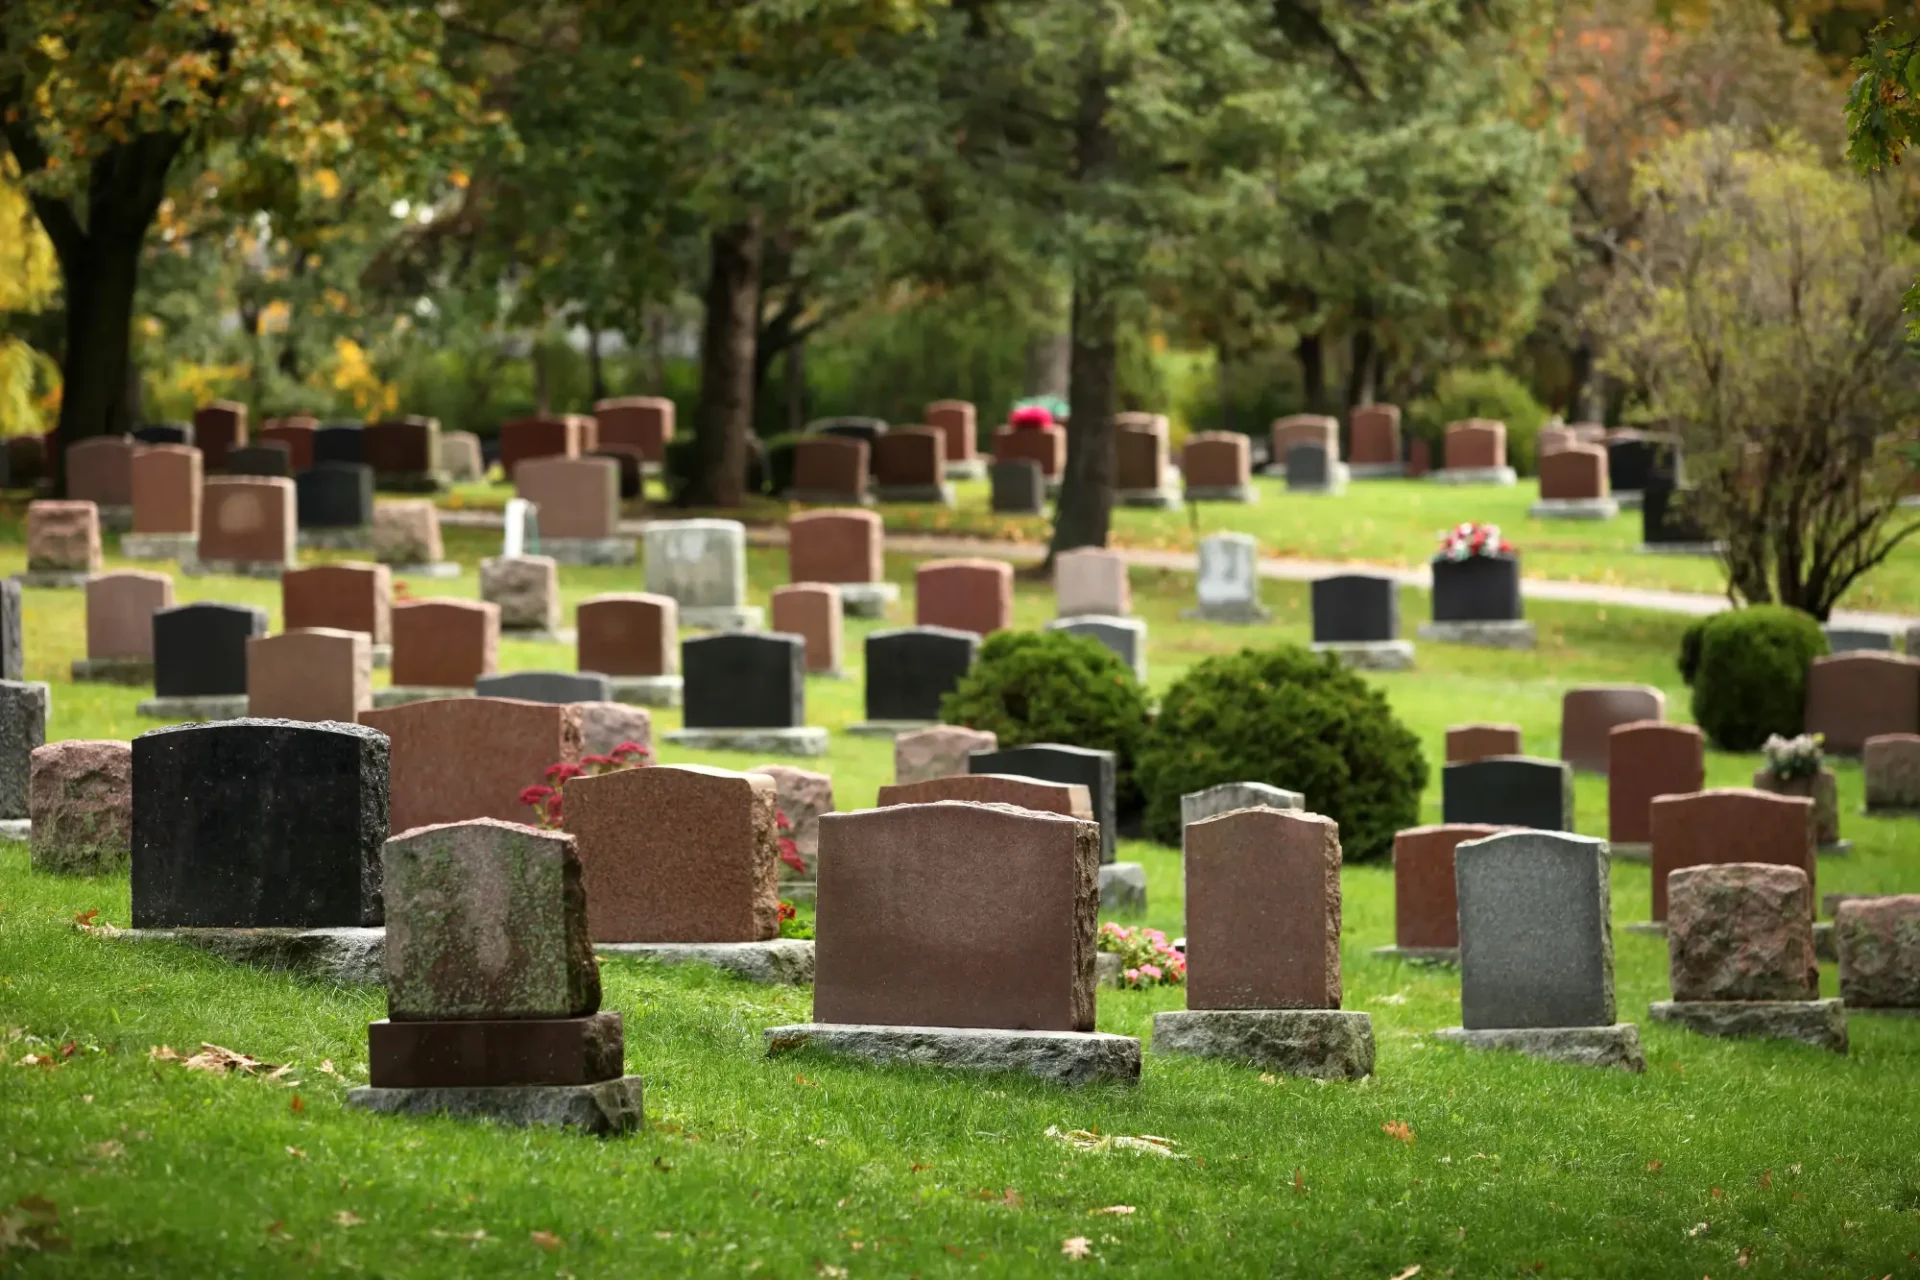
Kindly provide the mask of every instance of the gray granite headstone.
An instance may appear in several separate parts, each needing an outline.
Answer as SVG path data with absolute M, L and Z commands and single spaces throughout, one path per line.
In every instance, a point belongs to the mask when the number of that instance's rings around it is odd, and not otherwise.
M 1040 514 L 1045 510 L 1046 486 L 1040 463 L 1029 458 L 992 463 L 990 468 L 991 510 L 996 513 L 1011 514 Z
M 314 463 L 344 463 L 359 464 L 364 461 L 362 425 L 355 423 L 324 423 L 314 432 L 312 459 Z
M 300 529 L 359 528 L 372 525 L 375 479 L 373 469 L 363 463 L 319 462 L 295 476 L 297 524 Z
M 1258 561 L 1258 542 L 1250 535 L 1239 533 L 1217 533 L 1202 539 L 1198 547 L 1197 608 L 1191 616 L 1206 621 L 1249 623 L 1265 620 L 1269 613 L 1259 602 Z
M 560 705 L 582 702 L 613 702 L 611 677 L 595 672 L 557 672 L 524 671 L 482 677 L 475 682 L 475 696 L 505 698 Z
M 1521 756 L 1494 756 L 1468 762 L 1446 764 L 1443 768 L 1442 822 L 1449 823 L 1472 823 L 1533 828 L 1548 831 L 1571 831 L 1573 827 L 1573 790 L 1571 765 L 1564 761 Z
M 1136 679 L 1144 683 L 1146 679 L 1147 643 L 1147 623 L 1141 618 L 1104 615 L 1079 615 L 1054 620 L 1046 624 L 1047 631 L 1061 631 L 1094 639 L 1114 653 L 1135 673 Z
M 1325 447 L 1317 444 L 1297 443 L 1289 446 L 1286 453 L 1287 485 L 1288 489 L 1323 488 L 1329 483 L 1329 461 Z
M 1591 837 L 1518 830 L 1460 844 L 1454 854 L 1459 919 L 1462 1025 L 1469 1030 L 1611 1026 L 1615 1019 L 1608 863 L 1605 842 Z
M 1306 806 L 1304 794 L 1259 782 L 1232 782 L 1185 794 L 1181 800 L 1181 819 L 1183 828 L 1193 823 L 1225 813 L 1247 808 L 1302 809 Z
M 1890 652 L 1894 649 L 1893 637 L 1890 633 L 1834 626 L 1824 626 L 1823 631 L 1827 638 L 1832 654 L 1857 651 Z
M 21 680 L 24 675 L 22 588 L 18 580 L 8 577 L 0 582 L 0 679 Z
M 652 522 L 644 530 L 646 592 L 672 597 L 683 609 L 740 607 L 746 601 L 745 528 L 739 521 L 710 519 Z
M 274 440 L 258 442 L 228 450 L 226 465 L 227 472 L 232 475 L 286 478 L 291 476 L 291 446 L 285 442 Z
M 0 681 L 0 819 L 16 820 L 29 818 L 28 791 L 31 752 L 44 744 L 50 699 L 50 687 L 45 682 Z
M 941 698 L 953 691 L 968 672 L 976 656 L 980 638 L 975 633 L 942 627 L 915 627 L 872 632 L 865 641 L 865 708 L 868 721 L 939 721 Z

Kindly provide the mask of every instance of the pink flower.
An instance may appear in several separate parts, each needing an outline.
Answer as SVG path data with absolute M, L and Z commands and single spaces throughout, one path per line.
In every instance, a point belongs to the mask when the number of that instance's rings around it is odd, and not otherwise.
M 539 805 L 554 794 L 553 788 L 539 784 L 535 784 L 525 788 L 519 795 L 519 804 L 531 806 Z
M 550 782 L 563 783 L 572 778 L 583 776 L 585 771 L 579 764 L 568 762 L 559 762 L 548 767 L 544 774 Z
M 1156 981 L 1160 980 L 1163 976 L 1163 972 L 1157 965 L 1147 964 L 1138 971 Z

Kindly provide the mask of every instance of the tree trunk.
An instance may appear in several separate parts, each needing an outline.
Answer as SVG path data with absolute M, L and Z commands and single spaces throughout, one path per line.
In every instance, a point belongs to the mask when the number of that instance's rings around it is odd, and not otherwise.
M 1232 397 L 1231 362 L 1226 346 L 1222 345 L 1217 348 L 1216 370 L 1217 389 L 1221 410 L 1221 430 L 1232 431 L 1236 429 L 1236 415 Z
M 1077 286 L 1074 293 L 1068 453 L 1049 556 L 1077 547 L 1106 545 L 1109 531 L 1115 473 L 1112 421 L 1117 407 L 1117 319 L 1112 304 L 1098 285 L 1088 280 Z
M 549 415 L 551 404 L 547 365 L 539 338 L 535 336 L 530 345 L 529 356 L 531 367 L 534 408 L 536 416 L 544 417 Z
M 798 434 L 806 423 L 805 384 L 805 338 L 793 342 L 784 352 L 784 374 L 786 405 L 786 429 L 789 434 Z
M 601 331 L 598 325 L 589 321 L 587 351 L 589 360 L 591 387 L 591 398 L 596 403 L 608 397 L 604 361 L 601 348 Z
M 1296 354 L 1301 367 L 1305 400 L 1304 412 L 1324 415 L 1326 402 L 1326 379 L 1324 349 L 1322 335 L 1317 333 L 1302 333 L 1297 343 Z
M 694 460 L 680 499 L 683 505 L 735 508 L 743 504 L 748 432 L 752 429 L 762 241 L 759 217 L 715 231 L 711 238 L 711 263 L 707 292 L 700 395 L 695 417 Z
M 1378 363 L 1378 350 L 1371 328 L 1363 326 L 1354 332 L 1350 341 L 1350 364 L 1346 399 L 1348 409 L 1373 404 L 1377 391 Z

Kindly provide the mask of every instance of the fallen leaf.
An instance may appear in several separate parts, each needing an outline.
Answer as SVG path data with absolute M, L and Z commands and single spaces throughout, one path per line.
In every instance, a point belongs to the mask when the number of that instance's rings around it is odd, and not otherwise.
M 1296 1166 L 1293 1178 L 1293 1188 L 1296 1195 L 1303 1197 L 1307 1195 L 1307 1188 L 1304 1180 L 1302 1167 Z
M 30 1053 L 21 1058 L 15 1065 L 23 1067 L 44 1066 L 50 1067 L 56 1065 L 56 1060 L 49 1055 Z
M 284 1223 L 280 1220 L 276 1220 L 268 1224 L 265 1229 L 266 1233 L 271 1236 L 279 1236 L 285 1233 Z
M 156 1061 L 179 1062 L 185 1059 L 168 1045 L 152 1046 L 149 1051 L 149 1059 Z
M 1736 1262 L 1738 1266 L 1744 1269 L 1750 1265 L 1751 1259 L 1751 1247 L 1742 1247 L 1739 1251 L 1736 1257 Z
M 1794 1175 L 1798 1175 L 1802 1172 L 1802 1168 L 1801 1164 L 1796 1162 L 1788 1167 L 1788 1172 Z
M 1258 1078 L 1260 1083 L 1271 1085 L 1277 1085 L 1283 1083 L 1273 1073 L 1262 1073 Z
M 797 1084 L 808 1087 L 818 1087 L 817 1082 L 810 1079 L 800 1074 L 796 1074 L 793 1079 Z
M 910 1173 L 915 1173 L 932 1169 L 933 1165 L 915 1162 L 910 1167 Z
M 830 1264 L 821 1263 L 816 1266 L 817 1274 L 830 1280 L 841 1280 L 849 1274 L 846 1268 Z
M 543 1249 L 551 1252 L 564 1247 L 564 1240 L 551 1232 L 536 1230 L 530 1233 L 530 1238 L 532 1242 Z
M 1421 1273 L 1422 1268 L 1420 1264 L 1413 1264 L 1393 1276 L 1390 1280 L 1410 1280 Z
M 1648 1161 L 1645 1167 L 1647 1172 L 1659 1172 L 1664 1166 L 1664 1162 L 1658 1159 L 1653 1159 Z
M 290 1098 L 290 1110 L 294 1113 L 303 1113 L 305 1109 L 305 1104 L 299 1095 L 295 1094 Z
M 343 1209 L 333 1214 L 333 1220 L 335 1224 L 343 1228 L 350 1228 L 365 1224 L 364 1220 L 349 1210 Z
M 1405 1121 L 1390 1121 L 1381 1126 L 1382 1130 L 1391 1137 L 1405 1144 L 1412 1144 L 1415 1140 L 1415 1136 L 1410 1126 Z
M 1075 1236 L 1062 1241 L 1061 1253 L 1070 1258 L 1079 1259 L 1089 1257 L 1091 1253 L 1091 1246 L 1089 1240 L 1085 1237 Z
M 1760 1189 L 1765 1190 L 1771 1188 L 1771 1169 L 1764 1170 L 1758 1181 L 1758 1185 Z
M 1724 1191 L 1717 1186 L 1710 1189 L 1710 1198 L 1714 1200 L 1718 1200 L 1724 1197 Z
M 122 931 L 105 921 L 96 919 L 100 913 L 98 907 L 84 912 L 76 912 L 73 917 L 73 925 L 77 930 L 98 936 L 116 936 Z
M 318 1068 L 322 1074 L 338 1077 L 340 1073 L 335 1068 L 330 1059 L 324 1059 Z
M 1134 1214 L 1137 1209 L 1132 1205 L 1113 1205 L 1091 1211 L 1095 1215 L 1103 1215 L 1126 1216 Z
M 98 1144 L 92 1149 L 95 1156 L 104 1159 L 114 1159 L 122 1156 L 126 1153 L 123 1144 L 116 1140 L 109 1139 Z
M 1152 1135 L 1129 1136 L 1121 1135 L 1104 1135 L 1088 1130 L 1061 1131 L 1057 1126 L 1050 1126 L 1045 1133 L 1046 1137 L 1064 1143 L 1077 1150 L 1086 1151 L 1126 1150 L 1141 1154 L 1150 1154 L 1168 1158 L 1186 1159 L 1191 1157 L 1174 1152 L 1174 1140 Z
M 1697 1237 L 1706 1233 L 1709 1229 L 1709 1224 L 1705 1222 L 1701 1222 L 1696 1224 L 1688 1230 L 1687 1235 L 1691 1238 Z

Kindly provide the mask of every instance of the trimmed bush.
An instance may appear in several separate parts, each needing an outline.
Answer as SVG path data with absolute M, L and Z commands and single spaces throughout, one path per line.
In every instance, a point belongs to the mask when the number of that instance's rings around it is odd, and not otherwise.
M 1829 652 L 1829 644 L 1818 622 L 1807 614 L 1785 606 L 1759 605 L 1710 616 L 1700 628 L 1692 691 L 1692 715 L 1715 746 L 1728 751 L 1757 751 L 1771 734 L 1793 737 L 1803 731 L 1806 678 L 1810 661 Z
M 1683 680 L 1689 686 L 1693 685 L 1698 668 L 1701 638 L 1707 619 L 1702 618 L 1690 624 L 1682 633 L 1677 661 L 1677 666 Z
M 1210 659 L 1193 668 L 1167 691 L 1140 757 L 1139 778 L 1147 802 L 1146 827 L 1152 838 L 1177 846 L 1181 832 L 1180 799 L 1185 794 L 1228 782 L 1255 781 L 1304 793 L 1309 810 L 1338 821 L 1344 860 L 1358 862 L 1388 857 L 1396 831 L 1418 824 L 1419 800 L 1429 774 L 1416 735 L 1396 718 L 1383 694 L 1330 655 L 1316 655 L 1294 644 Z
M 997 733 L 1000 748 L 1046 743 L 1110 750 L 1116 753 L 1116 801 L 1121 810 L 1137 808 L 1140 794 L 1134 775 L 1136 758 L 1151 719 L 1147 699 L 1130 666 L 1093 638 L 1062 632 L 1004 631 L 987 637 L 971 670 L 941 702 L 942 721 Z
M 1408 433 L 1431 443 L 1436 466 L 1442 457 L 1446 425 L 1475 417 L 1500 421 L 1506 426 L 1507 462 L 1521 473 L 1534 473 L 1538 435 L 1548 416 L 1548 410 L 1535 398 L 1525 384 L 1507 370 L 1498 366 L 1474 369 L 1453 369 L 1439 375 L 1433 395 L 1415 399 L 1407 409 Z

